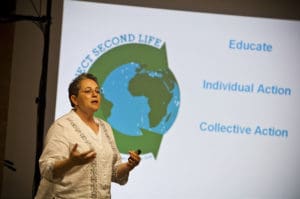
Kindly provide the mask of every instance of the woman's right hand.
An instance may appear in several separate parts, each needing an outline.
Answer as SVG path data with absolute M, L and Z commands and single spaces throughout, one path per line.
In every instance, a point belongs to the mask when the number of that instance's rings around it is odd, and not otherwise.
M 78 144 L 76 143 L 72 149 L 71 151 L 68 159 L 60 160 L 61 161 L 56 161 L 53 168 L 53 178 L 60 178 L 64 176 L 66 172 L 70 170 L 74 166 L 86 164 L 94 160 L 96 156 L 96 152 L 93 150 L 91 150 L 81 153 L 77 150 Z
M 92 161 L 96 158 L 96 152 L 93 150 L 92 149 L 82 153 L 79 153 L 78 149 L 77 151 L 78 144 L 76 143 L 72 149 L 70 153 L 69 159 L 74 166 L 77 165 L 81 165 L 86 164 Z

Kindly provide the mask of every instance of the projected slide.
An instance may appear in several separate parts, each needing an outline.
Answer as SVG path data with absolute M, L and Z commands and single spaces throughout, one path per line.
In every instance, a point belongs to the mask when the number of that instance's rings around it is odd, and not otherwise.
M 142 149 L 142 163 L 132 173 L 126 186 L 113 185 L 112 194 L 113 199 L 129 198 L 134 199 L 171 199 L 228 198 L 232 199 L 267 198 L 298 198 L 300 194 L 300 144 L 299 122 L 300 114 L 300 55 L 300 21 L 293 21 L 221 15 L 105 4 L 101 3 L 77 1 L 65 1 L 63 10 L 62 33 L 56 108 L 56 118 L 70 111 L 71 107 L 68 100 L 67 91 L 69 82 L 80 73 L 89 72 L 97 76 L 102 90 L 101 109 L 95 114 L 111 124 L 118 147 L 124 158 L 129 150 Z

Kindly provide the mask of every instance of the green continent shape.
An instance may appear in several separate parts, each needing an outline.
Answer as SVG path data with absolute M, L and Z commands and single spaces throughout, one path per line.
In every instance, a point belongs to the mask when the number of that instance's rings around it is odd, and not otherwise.
M 136 76 L 130 80 L 129 85 L 129 90 L 133 96 L 144 96 L 148 98 L 148 103 L 150 107 L 150 111 L 148 116 L 150 123 L 150 127 L 152 128 L 158 125 L 167 113 L 167 109 L 173 95 L 171 92 L 174 87 L 174 79 L 172 84 L 164 83 L 173 81 L 169 81 L 169 77 L 167 74 L 171 72 L 166 69 L 166 70 L 159 72 L 163 77 L 152 77 L 143 71 L 148 70 L 142 66 L 137 70 L 142 71 L 141 75 L 138 71 Z
M 155 47 L 143 44 L 126 44 L 114 48 L 108 51 L 102 55 L 95 61 L 91 67 L 88 72 L 94 74 L 97 78 L 100 85 L 101 86 L 109 74 L 118 67 L 125 64 L 132 62 L 142 64 L 140 65 L 146 66 L 148 70 L 155 71 L 161 70 L 168 69 L 167 57 L 166 52 L 166 48 L 165 44 L 159 49 L 155 48 Z M 149 137 L 144 134 L 141 136 L 136 136 L 136 137 L 124 135 L 122 136 L 118 136 L 119 132 L 115 129 L 113 129 L 117 145 L 121 153 L 128 153 L 128 150 L 125 150 L 125 147 L 121 147 L 119 143 L 129 143 L 130 140 L 134 139 L 138 139 L 139 147 L 144 154 L 143 148 L 147 148 L 154 154 L 158 154 L 159 147 L 163 135 L 156 134 L 156 136 L 160 136 L 161 138 L 154 141 L 159 141 L 158 146 L 154 145 L 152 140 L 148 141 Z M 101 104 L 101 108 L 96 112 L 96 116 L 101 118 L 107 121 L 111 113 L 112 103 L 103 97 Z M 148 131 L 140 129 L 144 133 Z M 155 132 L 148 132 L 149 133 L 155 134 Z M 129 139 L 125 139 L 126 136 Z

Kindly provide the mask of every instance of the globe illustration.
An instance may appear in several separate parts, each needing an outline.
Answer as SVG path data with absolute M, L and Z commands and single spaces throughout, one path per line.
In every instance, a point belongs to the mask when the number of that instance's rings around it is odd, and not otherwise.
M 143 135 L 141 129 L 145 129 L 160 134 L 165 134 L 174 122 L 178 111 L 179 99 L 179 90 L 176 82 L 172 82 L 164 77 L 171 71 L 147 71 L 137 63 L 128 63 L 117 68 L 108 75 L 102 85 L 103 96 L 107 100 L 112 103 L 111 113 L 107 119 L 113 128 L 124 134 L 134 136 Z
M 117 47 L 104 54 L 95 61 L 89 72 L 97 76 L 102 92 L 101 108 L 97 111 L 96 116 L 102 118 L 110 124 L 113 130 L 115 139 L 120 152 L 126 154 L 129 150 L 141 148 L 142 153 L 152 153 L 156 158 L 163 135 L 167 133 L 175 121 L 179 110 L 180 100 L 180 92 L 178 84 L 171 70 L 168 68 L 166 55 L 165 46 L 160 49 L 145 45 L 137 44 L 129 44 Z

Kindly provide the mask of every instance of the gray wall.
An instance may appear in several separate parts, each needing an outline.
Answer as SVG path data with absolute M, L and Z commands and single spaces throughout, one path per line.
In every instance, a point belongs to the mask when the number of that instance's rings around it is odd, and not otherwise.
M 2 133 L 0 153 L 4 154 L 4 158 L 13 161 L 17 170 L 18 171 L 14 172 L 5 167 L 3 168 L 2 187 L 1 198 L 31 198 L 31 191 L 33 179 L 34 169 L 35 147 L 37 119 L 37 105 L 34 100 L 38 95 L 39 83 L 42 64 L 43 46 L 43 36 L 37 25 L 31 22 L 25 21 L 15 23 L 13 48 L 11 68 L 0 75 L 2 77 L 10 75 L 10 84 L 7 84 L 5 88 L 9 88 L 9 107 L 2 110 L 7 112 L 7 117 L 3 124 L 7 124 Z M 245 1 L 235 0 L 226 0 L 222 1 L 212 0 L 167 0 L 163 1 L 159 0 L 150 0 L 143 2 L 139 0 L 116 1 L 108 0 L 103 2 L 110 2 L 151 7 L 155 7 L 206 12 L 265 17 L 288 19 L 300 19 L 300 3 L 292 0 L 249 0 Z M 62 0 L 53 0 L 51 33 L 49 61 L 46 113 L 45 124 L 45 131 L 53 121 L 57 69 L 59 53 L 60 25 L 62 4 Z M 36 15 L 29 0 L 19 0 L 17 3 L 17 14 L 32 15 Z M 41 1 L 41 10 L 43 15 L 45 15 L 46 0 L 33 0 L 38 9 Z M 11 36 L 13 31 L 7 29 Z
M 23 199 L 31 198 L 34 169 L 37 125 L 37 106 L 35 100 L 39 92 L 39 83 L 41 74 L 43 50 L 43 34 L 38 26 L 34 23 L 27 21 L 19 21 L 15 23 L 15 27 L 11 68 L 10 84 L 9 89 L 9 104 L 7 117 L 6 138 L 4 144 L 5 148 L 4 152 L 4 158 L 13 162 L 17 172 L 15 172 L 3 166 L 3 170 L 1 198 L 19 198 Z M 45 128 L 46 130 L 53 119 L 55 93 L 56 75 L 58 62 L 59 48 L 59 34 L 60 30 L 61 12 L 62 5 L 60 1 L 53 2 L 53 15 L 51 29 L 52 34 L 51 38 L 49 62 L 49 79 L 46 110 L 46 124 Z M 17 3 L 16 13 L 22 15 L 37 16 L 29 0 L 19 0 Z M 42 15 L 45 15 L 45 11 L 46 1 L 42 0 Z M 39 10 L 39 1 L 35 0 L 35 4 Z

